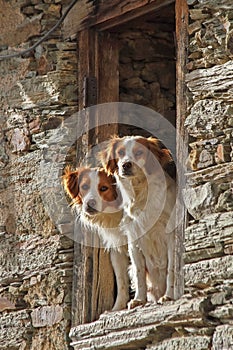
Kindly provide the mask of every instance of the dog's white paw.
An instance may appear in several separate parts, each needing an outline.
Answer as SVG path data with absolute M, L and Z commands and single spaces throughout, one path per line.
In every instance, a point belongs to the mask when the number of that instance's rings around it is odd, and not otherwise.
M 144 301 L 137 299 L 132 299 L 128 304 L 128 308 L 129 310 L 135 308 L 135 307 L 145 305 L 146 301 Z
M 163 304 L 165 302 L 174 300 L 172 298 L 166 295 L 165 295 L 163 296 L 159 299 L 157 303 L 159 304 Z

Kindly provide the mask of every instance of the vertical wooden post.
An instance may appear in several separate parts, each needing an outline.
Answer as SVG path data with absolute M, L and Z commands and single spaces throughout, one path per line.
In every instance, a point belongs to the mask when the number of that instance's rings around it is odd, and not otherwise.
M 117 43 L 113 37 L 107 33 L 101 33 L 91 29 L 81 31 L 78 38 L 79 70 L 79 111 L 85 108 L 86 118 L 86 124 L 85 128 L 87 132 L 78 143 L 77 148 L 77 156 L 78 162 L 90 149 L 92 145 L 100 142 L 109 137 L 111 134 L 116 132 L 116 125 L 107 125 L 103 127 L 96 127 L 95 130 L 89 130 L 90 118 L 96 118 L 96 124 L 101 123 L 101 113 L 93 111 L 90 112 L 85 104 L 88 100 L 85 96 L 84 81 L 90 79 L 96 79 L 97 87 L 96 104 L 110 102 L 117 102 L 119 97 L 118 56 L 118 48 Z M 75 243 L 74 279 L 73 284 L 73 305 L 72 326 L 92 321 L 98 318 L 99 315 L 106 310 L 111 310 L 114 300 L 114 276 L 108 253 L 101 248 L 95 248 Z M 98 237 L 95 237 L 95 244 L 98 244 Z
M 98 53 L 98 74 L 97 78 L 98 84 L 98 103 L 115 102 L 119 102 L 119 56 L 118 39 L 116 35 L 106 32 L 100 32 L 98 38 L 98 44 L 99 48 Z M 102 142 L 110 136 L 118 132 L 118 125 L 116 124 L 105 125 L 105 126 L 97 129 L 98 138 L 98 142 Z M 112 105 L 110 109 L 111 113 L 111 120 L 115 120 L 115 123 L 119 122 L 118 121 L 118 110 L 117 106 Z M 107 120 L 106 115 L 102 114 L 100 109 L 97 117 L 100 124 Z
M 187 151 L 187 134 L 184 126 L 187 110 L 186 93 L 185 78 L 187 59 L 188 37 L 188 8 L 186 0 L 176 0 L 176 29 L 177 51 L 177 64 L 176 68 L 177 76 L 176 94 L 177 112 L 177 161 L 178 183 L 178 196 L 179 202 L 177 206 L 177 214 L 176 214 L 178 226 L 176 230 L 176 243 L 175 266 L 175 297 L 178 298 L 183 294 L 184 290 L 183 259 L 183 251 L 184 233 L 186 226 L 186 210 L 182 198 L 182 187 L 185 182 L 185 163 Z

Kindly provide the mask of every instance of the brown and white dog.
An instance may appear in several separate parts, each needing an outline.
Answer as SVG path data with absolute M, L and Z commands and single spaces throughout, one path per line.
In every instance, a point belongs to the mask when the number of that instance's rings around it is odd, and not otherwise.
M 128 308 L 132 308 L 138 305 L 146 303 L 146 301 L 157 301 L 162 302 L 174 298 L 174 229 L 175 225 L 174 220 L 174 209 L 176 197 L 176 180 L 167 174 L 166 169 L 172 169 L 174 164 L 169 150 L 165 148 L 159 140 L 155 138 L 146 138 L 138 136 L 127 136 L 122 138 L 114 137 L 108 142 L 104 151 L 100 152 L 99 156 L 103 166 L 108 173 L 115 176 L 123 197 L 123 207 L 125 211 L 125 219 L 121 223 L 123 229 L 128 238 L 129 253 L 132 265 L 132 277 L 135 287 L 135 298 L 129 302 Z
M 117 289 L 117 297 L 112 310 L 120 310 L 126 308 L 129 297 L 129 283 L 128 270 L 129 264 L 127 248 L 126 244 L 127 240 L 122 234 L 119 228 L 120 223 L 122 219 L 121 196 L 116 186 L 116 180 L 112 175 L 108 175 L 104 170 L 99 168 L 82 167 L 72 171 L 68 166 L 63 177 L 63 185 L 67 193 L 72 200 L 82 225 L 89 230 L 96 232 L 102 240 L 104 247 L 110 251 L 110 256 L 114 272 L 116 277 Z

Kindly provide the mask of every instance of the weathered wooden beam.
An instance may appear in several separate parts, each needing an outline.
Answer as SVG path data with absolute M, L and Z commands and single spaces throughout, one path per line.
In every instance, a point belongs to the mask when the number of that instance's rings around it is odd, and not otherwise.
M 176 24 L 177 60 L 176 71 L 177 75 L 176 82 L 177 80 L 176 91 L 177 115 L 177 161 L 178 183 L 178 204 L 176 210 L 177 221 L 178 225 L 176 231 L 176 243 L 175 266 L 175 295 L 177 299 L 183 294 L 184 288 L 183 263 L 183 250 L 184 233 L 186 225 L 186 210 L 185 210 L 182 198 L 182 189 L 184 182 L 185 155 L 187 152 L 187 134 L 184 127 L 187 112 L 186 97 L 185 77 L 187 58 L 188 30 L 188 8 L 186 0 L 176 0 Z
M 79 110 L 85 113 L 85 124 L 86 133 L 78 143 L 77 155 L 78 163 L 83 156 L 91 152 L 91 147 L 105 140 L 105 138 L 117 132 L 117 109 L 114 114 L 116 123 L 99 127 L 106 119 L 109 123 L 109 116 L 103 113 L 100 107 L 96 108 L 88 108 L 90 103 L 90 99 L 86 97 L 88 87 L 83 83 L 95 78 L 96 82 L 96 89 L 95 98 L 91 100 L 91 105 L 118 101 L 119 97 L 119 86 L 118 67 L 119 63 L 118 52 L 118 45 L 112 34 L 106 33 L 101 33 L 91 29 L 87 29 L 79 32 L 78 45 L 79 65 L 78 69 L 79 93 Z M 111 310 L 114 300 L 114 279 L 112 267 L 110 261 L 109 254 L 101 248 L 96 248 L 99 246 L 97 234 L 92 236 L 95 241 L 94 247 L 76 244 L 75 249 L 73 305 L 73 316 L 72 323 L 75 325 L 95 320 L 102 313 L 106 310 Z M 85 237 L 85 230 L 82 235 Z M 114 112 L 113 108 L 110 112 Z
M 160 8 L 175 2 L 172 0 L 135 0 L 131 1 L 125 0 L 104 0 L 97 1 L 91 0 L 81 0 L 75 5 L 64 21 L 63 29 L 64 37 L 67 38 L 76 36 L 79 31 L 96 26 L 100 30 L 106 30 L 122 24 L 128 21 L 160 9 Z
M 120 1 L 118 0 L 116 3 L 108 1 L 107 3 L 104 2 L 103 6 L 100 6 L 94 25 L 100 30 L 105 30 L 113 28 L 113 27 L 121 25 L 129 21 L 153 12 L 157 11 L 161 8 L 166 6 L 174 2 L 174 0 L 157 0 L 147 1 L 149 0 Z

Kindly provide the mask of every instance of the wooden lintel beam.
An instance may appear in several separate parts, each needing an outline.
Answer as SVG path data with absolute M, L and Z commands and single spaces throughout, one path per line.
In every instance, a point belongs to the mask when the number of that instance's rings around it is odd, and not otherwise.
M 109 8 L 107 12 L 102 10 L 102 8 L 100 7 L 97 15 L 95 25 L 98 30 L 107 30 L 123 24 L 129 21 L 145 15 L 149 13 L 155 12 L 159 10 L 159 9 L 168 5 L 174 3 L 174 0 L 153 0 L 151 1 L 135 1 L 130 2 L 130 6 L 124 7 L 121 3 L 121 7 L 117 8 L 114 12 L 112 8 Z
M 73 8 L 64 21 L 63 30 L 64 37 L 67 38 L 75 36 L 82 30 L 94 27 L 102 31 L 110 29 L 122 24 L 128 21 L 158 10 L 163 7 L 175 2 L 175 0 L 110 0 L 100 0 L 96 1 L 92 0 L 80 0 Z

